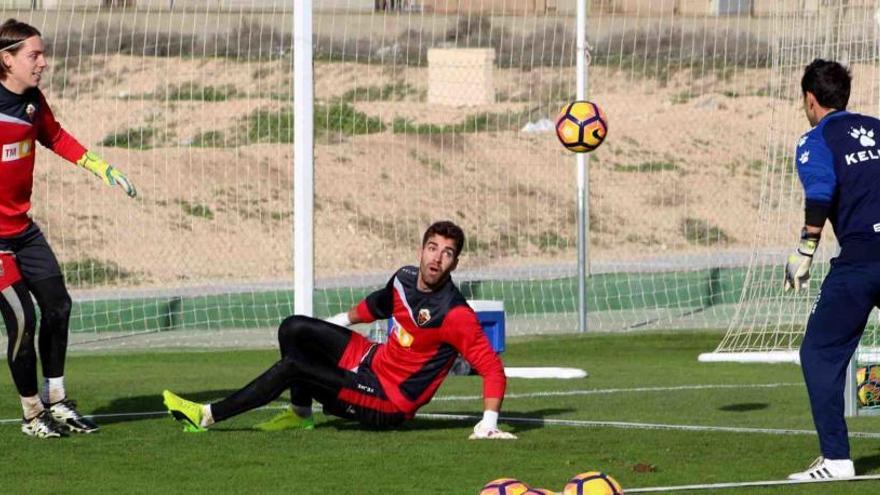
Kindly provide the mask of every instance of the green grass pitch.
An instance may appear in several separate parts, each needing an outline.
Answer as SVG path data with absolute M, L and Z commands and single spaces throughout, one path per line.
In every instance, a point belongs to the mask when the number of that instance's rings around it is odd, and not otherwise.
M 782 479 L 789 473 L 806 467 L 819 452 L 815 435 L 662 430 L 600 426 L 564 426 L 501 422 L 520 437 L 514 442 L 467 441 L 473 420 L 418 419 L 395 431 L 371 431 L 349 422 L 319 415 L 316 430 L 266 433 L 249 429 L 278 410 L 257 410 L 223 423 L 204 434 L 186 434 L 167 416 L 98 417 L 103 429 L 94 435 L 47 441 L 23 436 L 16 421 L 0 423 L 0 441 L 4 445 L 3 487 L 28 487 L 29 493 L 137 493 L 476 494 L 484 483 L 499 477 L 515 477 L 531 485 L 560 491 L 568 477 L 587 470 L 605 470 L 627 488 Z M 794 365 L 736 364 L 699 364 L 696 355 L 713 349 L 721 335 L 712 331 L 509 338 L 504 358 L 506 366 L 565 366 L 585 368 L 591 376 L 576 380 L 509 380 L 503 416 L 586 421 L 609 421 L 656 424 L 811 430 L 812 424 L 800 370 Z M 160 392 L 166 387 L 188 398 L 212 401 L 244 384 L 276 359 L 277 351 L 113 353 L 102 355 L 74 354 L 68 358 L 67 387 L 83 412 L 97 415 L 162 411 Z M 481 409 L 479 377 L 450 377 L 423 413 L 479 414 Z M 880 481 L 856 483 L 716 490 L 712 494 L 862 494 L 880 492 Z M 853 458 L 859 474 L 880 474 L 880 439 L 852 439 Z M 6 398 L 0 404 L 0 419 L 15 419 L 21 411 L 7 372 L 0 379 Z M 860 417 L 849 420 L 850 432 L 880 432 L 879 417 Z

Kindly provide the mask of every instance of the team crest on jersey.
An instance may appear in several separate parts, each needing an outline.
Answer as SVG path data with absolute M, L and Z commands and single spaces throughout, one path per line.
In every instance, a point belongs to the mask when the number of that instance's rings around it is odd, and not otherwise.
M 25 111 L 29 119 L 33 119 L 32 118 L 36 110 L 36 107 L 32 104 L 30 103 L 26 106 Z
M 425 308 L 419 310 L 417 318 L 417 325 L 421 326 L 427 323 L 431 319 L 431 315 L 429 309 Z

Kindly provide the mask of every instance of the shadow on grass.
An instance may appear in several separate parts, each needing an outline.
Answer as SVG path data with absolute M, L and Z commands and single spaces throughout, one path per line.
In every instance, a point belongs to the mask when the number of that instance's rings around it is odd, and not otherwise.
M 479 420 L 480 413 L 471 410 L 467 411 L 447 411 L 439 412 L 431 411 L 431 414 L 457 416 L 473 416 L 473 419 L 451 419 L 440 418 L 436 419 L 416 418 L 393 428 L 380 428 L 365 426 L 353 421 L 334 417 L 328 417 L 329 420 L 321 424 L 321 426 L 332 426 L 340 430 L 371 430 L 418 431 L 452 429 L 465 427 L 470 428 Z M 518 418 L 527 418 L 535 423 L 507 422 L 503 419 L 498 420 L 500 424 L 505 425 L 505 431 L 510 431 L 514 434 L 545 427 L 541 422 L 544 418 L 566 413 L 575 410 L 570 408 L 554 408 L 512 414 L 511 416 Z
M 860 475 L 869 474 L 877 474 L 876 472 L 880 467 L 880 453 L 863 457 L 854 459 L 855 469 L 856 474 Z
M 90 415 L 96 416 L 97 422 L 103 425 L 152 419 L 159 417 L 166 411 L 161 394 L 158 390 L 156 394 L 139 396 L 118 398 L 109 403 L 92 411 Z M 379 427 L 364 425 L 352 420 L 325 415 L 325 420 L 318 423 L 319 428 L 333 427 L 339 430 L 382 431 L 392 430 L 397 431 L 417 431 L 461 428 L 465 425 L 469 427 L 476 423 L 479 413 L 472 411 L 447 411 L 434 413 L 455 416 L 474 416 L 474 419 L 438 419 L 416 418 L 395 427 Z M 523 413 L 515 413 L 516 418 L 528 418 L 530 422 L 516 422 L 506 423 L 503 419 L 499 422 L 509 427 L 504 429 L 516 433 L 543 428 L 542 419 L 573 411 L 571 408 L 549 408 Z M 211 402 L 232 394 L 235 390 L 228 389 L 191 392 L 179 392 L 183 398 L 200 403 Z M 224 428 L 221 423 L 214 431 L 254 431 L 246 428 Z M 282 397 L 279 403 L 287 404 L 286 399 Z
M 161 389 L 156 394 L 130 397 L 124 397 L 115 399 L 108 404 L 99 407 L 89 413 L 97 417 L 96 421 L 102 425 L 124 422 L 148 420 L 161 416 L 153 413 L 159 412 L 165 413 L 166 409 L 162 400 Z M 186 393 L 180 393 L 183 398 L 197 402 L 206 402 L 213 401 L 231 394 L 236 390 L 217 390 Z
M 722 411 L 731 412 L 747 412 L 765 409 L 769 408 L 769 404 L 765 403 L 740 403 L 738 404 L 731 404 L 719 407 L 718 409 Z

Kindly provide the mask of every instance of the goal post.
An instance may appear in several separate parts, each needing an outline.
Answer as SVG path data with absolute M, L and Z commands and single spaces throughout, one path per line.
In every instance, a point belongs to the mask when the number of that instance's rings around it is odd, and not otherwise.
M 840 60 L 851 69 L 854 81 L 849 110 L 874 114 L 880 103 L 880 66 L 877 40 L 879 33 L 875 7 L 869 4 L 857 5 L 843 1 L 822 3 L 814 15 L 803 15 L 802 11 L 782 12 L 772 15 L 773 62 L 769 87 L 774 103 L 764 168 L 762 176 L 757 221 L 760 226 L 752 242 L 754 253 L 750 260 L 737 309 L 722 340 L 714 352 L 701 355 L 700 361 L 768 362 L 797 361 L 797 353 L 818 287 L 830 267 L 829 260 L 837 254 L 838 246 L 830 228 L 826 230 L 813 264 L 810 290 L 798 294 L 782 292 L 784 255 L 796 245 L 796 231 L 803 222 L 803 194 L 795 170 L 793 153 L 797 137 L 808 129 L 802 113 L 798 111 L 802 98 L 799 82 L 804 67 L 816 57 Z M 877 345 L 877 317 L 871 317 L 856 358 L 857 362 L 875 359 L 869 349 Z M 779 250 L 770 257 L 764 253 Z

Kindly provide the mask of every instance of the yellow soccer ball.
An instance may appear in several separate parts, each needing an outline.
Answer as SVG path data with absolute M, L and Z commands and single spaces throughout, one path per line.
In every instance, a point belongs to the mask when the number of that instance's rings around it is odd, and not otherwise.
M 524 483 L 518 480 L 511 478 L 502 478 L 491 481 L 485 485 L 478 495 L 524 495 L 530 488 Z
M 601 472 L 592 471 L 579 474 L 570 479 L 563 489 L 562 495 L 623 495 L 623 491 L 619 483 L 611 477 Z
M 562 108 L 556 120 L 556 133 L 561 144 L 567 149 L 574 152 L 588 152 L 597 148 L 605 139 L 608 129 L 608 121 L 603 109 L 594 102 L 584 101 L 575 101 Z
M 858 402 L 861 407 L 865 407 L 880 406 L 880 365 L 875 364 L 864 367 L 857 368 L 857 392 Z

